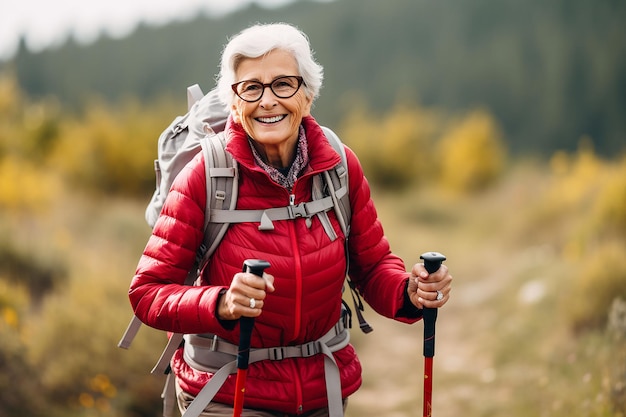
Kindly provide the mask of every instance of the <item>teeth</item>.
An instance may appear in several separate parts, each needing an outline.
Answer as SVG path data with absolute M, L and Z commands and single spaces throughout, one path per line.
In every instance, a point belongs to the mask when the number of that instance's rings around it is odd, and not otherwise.
M 279 116 L 264 118 L 258 118 L 257 120 L 263 123 L 275 123 L 280 121 L 284 119 L 285 115 L 281 115 Z

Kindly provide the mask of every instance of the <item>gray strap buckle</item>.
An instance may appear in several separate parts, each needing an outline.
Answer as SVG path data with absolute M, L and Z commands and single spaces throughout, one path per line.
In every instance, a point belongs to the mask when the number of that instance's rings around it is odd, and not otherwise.
M 300 217 L 309 217 L 309 214 L 306 207 L 305 203 L 299 203 L 301 204 L 287 206 L 287 207 L 289 214 L 289 218 L 292 219 Z
M 285 352 L 283 348 L 284 347 L 277 347 L 273 348 L 269 348 L 269 359 L 275 361 L 279 361 L 284 359 L 285 357 Z
M 301 345 L 302 357 L 310 357 L 315 355 L 321 352 L 321 348 L 320 350 L 319 345 L 316 341 L 314 341 Z
M 268 348 L 268 358 L 273 361 L 279 361 L 288 358 L 298 358 L 300 357 L 304 358 L 314 356 L 322 351 L 318 342 L 317 341 L 313 341 L 308 343 L 296 346 L 276 347 Z
M 218 337 L 217 335 L 213 335 L 213 337 L 211 343 L 211 348 L 210 346 L 211 351 L 217 351 Z

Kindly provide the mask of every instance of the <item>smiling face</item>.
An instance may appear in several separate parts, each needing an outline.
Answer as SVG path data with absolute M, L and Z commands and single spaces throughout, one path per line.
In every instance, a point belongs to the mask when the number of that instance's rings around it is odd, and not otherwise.
M 254 141 L 258 150 L 272 165 L 282 167 L 290 165 L 294 153 L 300 126 L 303 117 L 309 115 L 313 98 L 306 95 L 305 89 L 301 87 L 294 96 L 284 99 L 277 97 L 267 86 L 260 100 L 250 103 L 235 97 L 231 107 L 233 117 L 235 121 L 241 124 L 246 132 Z M 248 58 L 241 60 L 236 70 L 236 81 L 251 80 L 258 81 L 264 84 L 270 83 L 278 77 L 299 75 L 297 63 L 291 53 L 283 50 L 274 50 L 259 58 Z

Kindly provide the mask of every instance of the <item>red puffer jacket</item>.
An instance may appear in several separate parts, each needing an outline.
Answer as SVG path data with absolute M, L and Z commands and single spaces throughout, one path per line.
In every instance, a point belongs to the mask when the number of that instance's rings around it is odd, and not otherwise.
M 259 232 L 257 223 L 232 224 L 202 275 L 203 286 L 183 286 L 187 272 L 193 265 L 196 251 L 202 241 L 206 196 L 204 163 L 201 152 L 176 179 L 138 265 L 129 293 L 134 312 L 143 322 L 155 328 L 178 333 L 213 333 L 237 345 L 240 328 L 226 329 L 216 318 L 217 303 L 220 290 L 228 288 L 234 274 L 241 270 L 244 259 L 267 259 L 272 266 L 266 271 L 275 277 L 275 292 L 268 294 L 261 316 L 256 318 L 251 347 L 267 347 L 303 344 L 322 337 L 339 319 L 345 266 L 344 237 L 333 211 L 329 215 L 339 238 L 331 242 L 316 216 L 309 227 L 304 218 L 274 222 L 275 230 Z M 401 259 L 391 253 L 370 195 L 370 190 L 356 156 L 347 148 L 352 214 L 349 247 L 351 277 L 370 306 L 384 316 L 407 322 L 416 320 L 400 317 L 408 274 Z M 323 354 L 311 357 L 257 362 L 250 365 L 245 395 L 246 407 L 269 409 L 294 414 L 328 406 L 324 377 Z M 265 171 L 256 165 L 245 133 L 239 124 L 229 123 L 226 133 L 230 141 L 227 149 L 239 163 L 239 186 L 238 209 L 259 209 L 286 206 L 290 200 L 289 191 L 271 180 Z M 311 201 L 312 176 L 339 164 L 340 157 L 326 140 L 321 129 L 312 117 L 305 117 L 303 123 L 308 143 L 310 163 L 293 188 L 296 203 Z M 356 391 L 361 383 L 361 367 L 353 347 L 349 345 L 333 354 L 339 367 L 344 398 Z M 195 396 L 213 374 L 195 371 L 185 362 L 180 348 L 172 360 L 172 368 L 184 390 Z M 225 403 L 233 403 L 235 375 L 231 375 L 213 400 Z

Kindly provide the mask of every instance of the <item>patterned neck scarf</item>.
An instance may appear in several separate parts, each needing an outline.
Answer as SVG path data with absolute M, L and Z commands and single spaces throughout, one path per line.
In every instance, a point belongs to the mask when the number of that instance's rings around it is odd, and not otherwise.
M 300 125 L 296 154 L 294 160 L 288 169 L 282 170 L 275 168 L 264 162 L 260 155 L 255 148 L 250 137 L 248 139 L 257 165 L 264 169 L 275 182 L 286 188 L 291 192 L 292 189 L 298 176 L 309 163 L 308 146 L 304 128 Z

